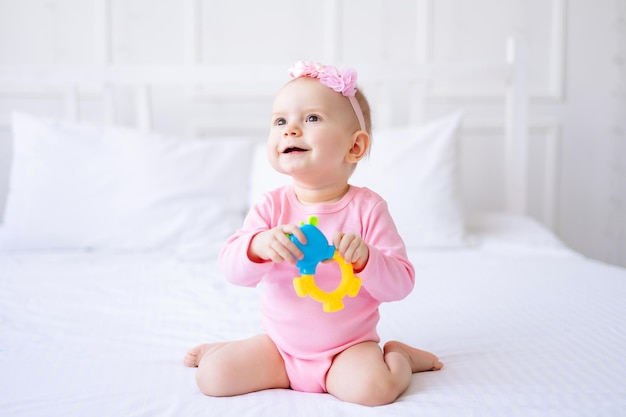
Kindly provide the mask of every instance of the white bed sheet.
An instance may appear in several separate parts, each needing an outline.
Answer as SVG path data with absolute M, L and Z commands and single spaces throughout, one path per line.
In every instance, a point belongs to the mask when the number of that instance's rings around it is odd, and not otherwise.
M 155 253 L 50 252 L 0 253 L 0 416 L 190 416 L 194 415 L 249 416 L 382 416 L 615 416 L 626 415 L 626 282 L 626 270 L 589 260 L 563 247 L 556 239 L 528 219 L 489 215 L 476 218 L 472 230 L 474 246 L 464 249 L 411 252 L 417 273 L 416 290 L 404 301 L 383 305 L 379 330 L 383 340 L 399 339 L 437 353 L 447 366 L 440 372 L 416 374 L 407 392 L 392 405 L 370 408 L 344 403 L 329 395 L 300 393 L 288 390 L 272 390 L 231 398 L 210 398 L 199 393 L 194 380 L 195 370 L 181 365 L 186 349 L 198 343 L 247 337 L 259 332 L 257 290 L 231 286 L 220 276 L 214 259 L 192 259 Z

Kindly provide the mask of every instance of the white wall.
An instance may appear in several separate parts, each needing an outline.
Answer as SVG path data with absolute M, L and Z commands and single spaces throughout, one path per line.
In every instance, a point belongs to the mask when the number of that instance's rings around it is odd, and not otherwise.
M 397 64 L 424 61 L 503 60 L 506 36 L 513 34 L 524 38 L 528 45 L 530 95 L 530 213 L 553 229 L 571 246 L 589 256 L 626 266 L 626 51 L 626 0 L 367 0 L 320 0 L 316 3 L 288 0 L 230 0 L 0 0 L 0 64 L 101 64 L 260 63 L 289 65 L 295 59 L 339 61 L 355 66 L 380 60 Z M 433 86 L 427 118 L 468 104 L 463 140 L 472 142 L 474 151 L 497 152 L 498 140 L 502 135 L 501 114 L 503 110 L 502 90 L 488 83 L 458 87 Z M 16 91 L 0 90 L 0 139 L 8 137 L 8 109 L 16 107 L 36 113 L 59 112 L 50 96 L 40 91 Z M 464 176 L 483 181 L 490 194 L 479 199 L 467 196 L 468 209 L 499 208 L 503 203 L 497 192 L 502 183 L 489 167 L 476 167 L 469 153 L 463 170 Z M 155 123 L 158 129 L 175 131 L 178 118 L 187 117 L 185 106 L 167 107 Z M 9 145 L 0 146 L 0 170 L 7 170 Z M 339 21 L 328 21 L 328 8 L 341 10 Z M 342 41 L 329 47 L 327 40 L 337 30 Z M 260 98 L 258 103 L 245 103 L 249 108 L 266 106 L 266 98 Z M 555 152 L 557 165 L 543 164 Z M 408 114 L 397 114 L 396 123 L 406 122 Z M 196 115 L 197 124 L 205 123 L 205 113 Z M 225 118 L 222 124 L 237 124 L 240 120 Z M 255 111 L 261 124 L 265 122 L 265 113 Z
M 579 0 L 570 2 L 569 7 L 566 55 L 567 59 L 566 96 L 561 106 L 563 122 L 562 173 L 558 230 L 561 237 L 574 248 L 590 256 L 621 265 L 626 265 L 626 0 L 607 0 L 590 2 Z

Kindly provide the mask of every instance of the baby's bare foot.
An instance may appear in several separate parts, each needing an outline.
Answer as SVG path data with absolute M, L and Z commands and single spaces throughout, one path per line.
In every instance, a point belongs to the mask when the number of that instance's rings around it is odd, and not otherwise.
M 413 373 L 428 371 L 436 371 L 442 369 L 444 365 L 438 358 L 437 356 L 429 352 L 417 349 L 398 341 L 391 341 L 385 344 L 384 349 L 385 353 L 394 351 L 403 354 L 410 362 Z
M 185 366 L 190 367 L 197 367 L 200 362 L 202 358 L 207 352 L 216 350 L 220 348 L 226 344 L 224 343 L 212 343 L 210 344 L 202 344 L 188 350 L 185 357 L 183 362 Z

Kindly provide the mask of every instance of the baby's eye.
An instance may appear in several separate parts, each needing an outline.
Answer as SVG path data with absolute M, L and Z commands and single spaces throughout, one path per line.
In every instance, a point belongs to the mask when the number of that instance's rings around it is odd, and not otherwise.
M 315 122 L 319 121 L 319 117 L 316 115 L 309 115 L 307 118 L 307 122 Z
M 277 118 L 274 122 L 274 124 L 278 126 L 282 126 L 282 125 L 286 124 L 286 120 L 283 118 Z

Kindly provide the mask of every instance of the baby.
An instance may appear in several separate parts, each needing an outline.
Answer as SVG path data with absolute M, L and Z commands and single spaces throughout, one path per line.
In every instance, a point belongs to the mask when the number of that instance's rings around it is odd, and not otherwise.
M 289 71 L 292 80 L 279 91 L 273 102 L 271 127 L 267 147 L 269 162 L 274 169 L 291 177 L 294 183 L 265 194 L 261 201 L 249 212 L 241 228 L 227 242 L 220 255 L 220 267 L 232 283 L 245 286 L 263 285 L 262 322 L 265 333 L 245 340 L 201 345 L 189 350 L 184 360 L 185 365 L 197 368 L 197 383 L 203 393 L 213 396 L 230 396 L 274 388 L 289 388 L 300 391 L 320 393 L 327 392 L 344 401 L 373 406 L 392 403 L 409 387 L 412 373 L 442 369 L 443 365 L 435 355 L 396 341 L 387 342 L 381 350 L 376 329 L 379 318 L 379 305 L 383 302 L 399 300 L 407 296 L 414 287 L 414 270 L 384 200 L 372 190 L 351 186 L 348 182 L 357 164 L 368 152 L 370 145 L 371 119 L 368 101 L 356 87 L 356 72 L 309 62 L 297 62 Z M 308 297 L 300 298 L 294 290 L 293 279 L 297 274 L 296 262 L 304 256 L 290 236 L 305 244 L 307 240 L 298 225 L 312 216 L 318 217 L 318 226 L 326 236 L 333 236 L 332 243 L 362 281 L 362 288 L 356 297 L 343 299 L 345 308 L 336 312 L 324 312 L 320 303 Z M 339 272 L 336 264 L 328 262 L 317 265 L 314 282 L 327 292 L 337 286 Z

